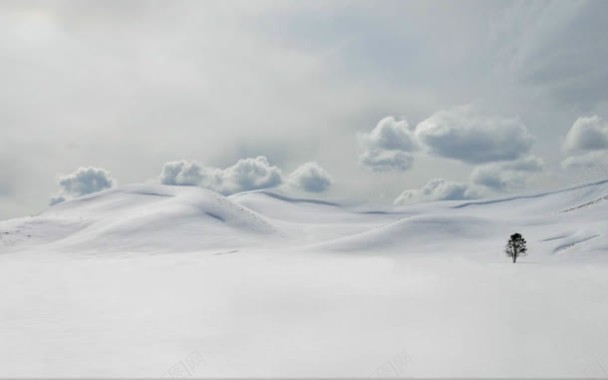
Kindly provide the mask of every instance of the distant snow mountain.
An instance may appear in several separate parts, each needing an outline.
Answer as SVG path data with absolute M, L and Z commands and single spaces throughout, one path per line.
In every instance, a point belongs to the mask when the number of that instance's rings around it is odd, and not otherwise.
M 254 191 L 225 197 L 214 192 L 196 187 L 184 187 L 157 185 L 129 185 L 79 198 L 56 205 L 38 215 L 0 222 L 0 250 L 6 252 L 44 244 L 48 249 L 74 251 L 182 252 L 208 250 L 226 250 L 246 247 L 349 252 L 385 252 L 393 254 L 459 252 L 470 255 L 488 256 L 488 252 L 500 251 L 502 243 L 511 232 L 522 232 L 530 244 L 531 251 L 547 255 L 565 252 L 600 253 L 608 248 L 606 215 L 608 210 L 608 180 L 571 188 L 547 192 L 472 201 L 444 201 L 388 208 L 380 211 L 322 201 L 292 198 L 272 191 Z

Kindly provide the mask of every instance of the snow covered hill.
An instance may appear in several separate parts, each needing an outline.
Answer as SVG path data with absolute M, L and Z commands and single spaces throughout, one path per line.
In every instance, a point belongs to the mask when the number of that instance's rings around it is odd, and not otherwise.
M 608 181 L 558 191 L 487 200 L 434 202 L 373 212 L 328 202 L 292 198 L 268 191 L 254 191 L 225 197 L 211 191 L 194 187 L 177 187 L 157 185 L 131 185 L 90 195 L 57 205 L 36 216 L 0 222 L 1 239 L 0 249 L 5 252 L 44 244 L 51 250 L 155 252 L 179 252 L 209 250 L 227 250 L 247 247 L 254 248 L 281 249 L 292 248 L 347 252 L 378 251 L 397 253 L 451 252 L 465 250 L 478 253 L 481 258 L 501 249 L 505 236 L 515 231 L 523 231 L 535 253 L 546 255 L 568 251 L 581 253 L 603 252 L 608 246 L 605 215 L 608 210 Z
M 437 202 L 379 209 L 295 198 L 275 192 L 255 191 L 225 197 L 204 189 L 143 184 L 125 186 L 58 204 L 36 216 L 0 221 L 0 377 L 106 377 L 208 377 L 338 376 L 345 377 L 463 377 L 480 376 L 607 377 L 608 359 L 608 235 L 608 180 L 569 189 L 486 200 Z M 521 232 L 528 241 L 529 254 L 514 265 L 503 255 L 503 246 L 511 232 Z
M 217 248 L 234 248 L 268 241 L 269 237 L 280 240 L 281 232 L 263 217 L 249 209 L 239 205 L 212 191 L 193 187 L 177 187 L 154 185 L 131 185 L 86 196 L 59 204 L 36 216 L 1 222 L 0 227 L 4 233 L 5 246 L 17 247 L 43 243 L 50 244 L 49 249 L 57 249 L 85 251 L 113 251 L 117 250 L 159 252 L 169 251 L 177 252 Z

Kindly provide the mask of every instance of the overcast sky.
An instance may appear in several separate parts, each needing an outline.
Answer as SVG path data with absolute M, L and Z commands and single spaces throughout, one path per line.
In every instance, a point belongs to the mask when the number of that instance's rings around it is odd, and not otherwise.
M 246 1 L 86 2 L 82 1 L 4 2 L 0 4 L 0 219 L 40 212 L 51 204 L 113 186 L 142 182 L 209 187 L 224 194 L 269 187 L 308 196 L 403 203 L 442 199 L 462 199 L 561 186 L 580 178 L 583 169 L 608 159 L 608 2 L 406 1 Z

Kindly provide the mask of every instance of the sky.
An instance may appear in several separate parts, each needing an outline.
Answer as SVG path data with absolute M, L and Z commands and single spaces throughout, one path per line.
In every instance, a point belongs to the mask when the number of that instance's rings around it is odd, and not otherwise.
M 224 194 L 269 188 L 300 196 L 402 204 L 425 201 L 482 198 L 518 192 L 552 189 L 600 178 L 608 168 L 608 2 L 600 1 L 257 1 L 91 1 L 1 2 L 0 12 L 0 220 L 38 213 L 53 204 L 115 186 L 144 182 L 206 187 Z

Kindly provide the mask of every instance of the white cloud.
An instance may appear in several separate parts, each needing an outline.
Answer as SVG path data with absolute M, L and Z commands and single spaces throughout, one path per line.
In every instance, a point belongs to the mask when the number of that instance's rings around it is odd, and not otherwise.
M 61 188 L 60 192 L 49 200 L 51 205 L 63 202 L 67 199 L 74 198 L 111 188 L 115 185 L 115 180 L 111 178 L 109 172 L 102 168 L 89 167 L 78 169 L 72 173 L 59 178 L 58 183 Z
M 395 151 L 386 151 L 374 150 L 372 151 L 367 151 L 362 154 L 360 158 L 361 163 L 366 166 L 377 172 L 384 172 L 393 170 L 396 171 L 405 171 L 411 168 L 414 162 L 414 157 L 410 153 Z
M 608 151 L 593 151 L 585 154 L 572 156 L 565 159 L 561 162 L 562 169 L 587 169 L 600 166 L 608 166 Z
M 600 117 L 596 115 L 579 117 L 574 123 L 564 139 L 562 147 L 564 151 L 570 153 L 570 156 L 561 161 L 561 167 L 566 170 L 570 170 L 569 176 L 575 174 L 579 177 L 585 178 L 585 181 L 594 181 L 598 178 L 605 178 L 608 173 L 608 123 Z
M 396 205 L 404 205 L 412 203 L 416 203 L 418 200 L 418 196 L 419 190 L 415 189 L 407 189 L 409 190 L 404 190 L 394 201 L 395 206 Z
M 181 160 L 183 161 L 174 161 L 165 163 L 162 170 L 160 179 L 161 183 L 169 185 L 192 186 L 197 186 L 205 181 L 206 175 L 205 176 L 206 169 L 195 162 L 189 162 Z
M 474 199 L 480 197 L 480 193 L 479 190 L 470 185 L 452 181 L 450 181 L 440 178 L 436 178 L 431 180 L 420 189 L 410 189 L 403 192 L 395 199 L 394 203 L 398 205 L 403 205 L 411 203 L 445 200 L 455 200 Z
M 509 162 L 505 162 L 497 164 L 495 164 L 505 170 L 517 171 L 528 172 L 538 172 L 544 170 L 545 166 L 544 160 L 541 158 L 533 155 L 529 155 L 518 160 Z
M 583 183 L 597 182 L 608 178 L 608 150 L 603 151 L 593 151 L 580 155 L 571 156 L 562 161 L 561 165 L 565 172 L 567 183 L 571 185 L 577 185 Z
M 60 195 L 54 195 L 56 196 L 52 196 L 49 201 L 49 205 L 52 206 L 63 202 L 67 200 L 66 199 L 64 196 Z
M 442 157 L 454 159 L 470 164 L 488 163 L 494 161 L 515 160 L 528 153 L 534 141 L 534 137 L 530 134 L 526 126 L 516 119 L 504 118 L 485 115 L 476 111 L 470 106 L 461 106 L 440 111 L 420 123 L 416 128 L 416 135 L 431 153 Z
M 571 152 L 581 152 L 608 149 L 608 123 L 600 117 L 596 115 L 585 117 L 579 117 L 575 122 L 567 134 L 563 146 L 564 150 Z
M 280 169 L 270 164 L 265 156 L 259 156 L 255 158 L 241 159 L 234 165 L 225 169 L 212 168 L 203 166 L 196 162 L 178 161 L 169 162 L 164 165 L 162 170 L 160 179 L 161 183 L 169 185 L 192 186 L 197 186 L 207 188 L 225 194 L 230 194 L 244 191 L 274 187 L 280 185 L 283 181 L 283 175 Z
M 405 119 L 398 120 L 393 117 L 386 117 L 380 121 L 370 133 L 365 133 L 358 136 L 360 145 L 364 149 L 360 156 L 360 162 L 374 171 L 387 171 L 391 170 L 404 171 L 412 167 L 414 159 L 410 153 L 417 150 L 418 148 L 413 131 Z
M 302 190 L 309 192 L 322 192 L 328 190 L 332 184 L 332 180 L 329 174 L 315 162 L 309 162 L 300 166 L 289 175 L 289 182 L 294 186 Z
M 543 171 L 545 167 L 544 161 L 538 157 L 530 155 L 519 160 L 510 162 L 504 162 L 492 163 L 481 166 L 475 168 L 471 175 L 472 183 L 497 191 L 506 191 L 523 188 L 528 183 L 531 173 Z
M 275 166 L 270 165 L 266 157 L 262 156 L 254 158 L 241 159 L 234 165 L 226 169 L 221 173 L 223 185 L 223 192 L 232 193 L 249 190 L 273 187 L 280 185 L 283 181 L 283 176 L 281 170 Z

